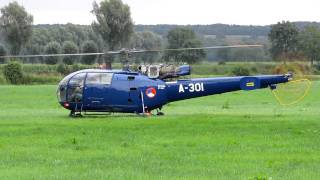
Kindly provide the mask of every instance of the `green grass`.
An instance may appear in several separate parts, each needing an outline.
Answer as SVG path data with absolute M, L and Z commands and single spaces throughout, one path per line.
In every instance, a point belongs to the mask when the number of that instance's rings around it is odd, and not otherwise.
M 165 116 L 145 118 L 126 114 L 116 114 L 112 116 L 100 117 L 87 117 L 79 119 L 71 119 L 67 117 L 68 113 L 56 103 L 55 86 L 0 86 L 0 179 L 260 179 L 319 179 L 320 157 L 320 95 L 319 91 L 320 83 L 315 83 L 309 95 L 299 105 L 288 107 L 280 107 L 269 90 L 262 90 L 251 92 L 238 92 L 189 100 L 170 104 L 164 108 Z

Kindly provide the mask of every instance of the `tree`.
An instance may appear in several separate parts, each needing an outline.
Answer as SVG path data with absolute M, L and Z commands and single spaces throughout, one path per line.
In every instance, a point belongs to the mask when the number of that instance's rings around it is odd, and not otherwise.
M 220 62 L 227 61 L 231 59 L 231 57 L 232 53 L 230 48 L 220 48 L 222 49 L 217 49 L 217 54 L 216 56 Z
M 81 52 L 84 53 L 96 53 L 98 51 L 98 47 L 97 47 L 96 43 L 95 43 L 92 41 L 86 41 L 83 45 L 81 49 Z M 82 63 L 89 65 L 93 64 L 96 60 L 97 57 L 94 55 L 91 55 L 87 56 L 82 56 L 82 60 L 81 58 Z
M 299 40 L 299 46 L 301 49 L 304 55 L 310 60 L 312 66 L 314 63 L 314 61 L 316 61 L 320 60 L 320 29 L 314 26 L 308 26 L 300 33 Z
M 231 59 L 233 60 L 244 61 L 251 61 L 266 60 L 267 58 L 263 49 L 261 48 L 237 48 L 239 49 L 235 49 L 232 51 L 232 55 Z
M 199 40 L 192 29 L 186 28 L 179 28 L 181 27 L 173 29 L 168 33 L 167 37 L 168 41 L 168 49 L 186 48 L 190 48 L 201 47 L 202 45 L 201 41 Z M 169 59 L 173 59 L 178 62 L 184 62 L 191 63 L 189 64 L 195 63 L 204 58 L 206 55 L 205 51 L 201 49 L 201 50 L 176 51 L 167 51 L 165 57 Z
M 7 51 L 4 45 L 0 44 L 0 56 L 6 56 L 7 55 Z M 5 63 L 6 59 L 4 58 L 0 58 L 0 64 L 1 64 Z
M 33 54 L 35 55 L 40 54 L 44 52 L 45 45 L 42 46 L 38 44 L 34 44 L 31 42 L 29 43 L 28 43 L 24 49 L 21 50 L 22 54 Z M 31 63 L 44 63 L 44 59 L 46 58 L 42 57 L 34 57 L 32 58 L 24 58 L 23 61 L 27 60 Z
M 23 6 L 21 6 L 16 2 L 12 2 L 7 6 L 3 7 L 0 11 L 2 15 L 1 14 L 0 21 L 0 27 L 3 31 L 3 35 L 5 36 L 5 39 L 10 46 L 11 50 L 10 48 L 12 54 L 19 54 L 21 50 L 27 43 L 30 39 L 32 35 L 33 16 L 27 13 Z
M 144 50 L 161 49 L 162 44 L 162 40 L 160 36 L 152 32 L 148 31 L 143 31 L 145 32 L 138 32 L 133 35 L 131 41 L 130 47 L 132 48 Z M 141 61 L 145 63 L 153 63 L 158 57 L 159 59 L 159 53 L 149 52 L 151 53 L 146 53 L 136 54 L 136 60 L 137 62 Z
M 62 52 L 64 54 L 71 54 L 78 53 L 78 48 L 76 44 L 70 41 L 66 41 L 63 43 Z M 66 56 L 62 58 L 64 59 L 63 60 L 64 64 L 70 65 L 74 64 L 77 59 L 77 57 L 75 56 Z
M 45 53 L 48 54 L 60 54 L 61 52 L 61 47 L 59 43 L 54 41 L 53 42 L 49 42 L 46 46 L 45 49 Z M 53 56 L 51 57 L 46 57 L 45 61 L 46 63 L 47 64 L 54 65 L 58 63 L 60 59 L 58 56 Z
M 284 63 L 286 63 L 286 61 L 289 57 L 289 55 L 296 53 L 297 49 L 299 32 L 297 27 L 293 23 L 282 21 L 284 22 L 279 22 L 275 25 L 272 26 L 271 29 L 270 33 L 268 35 L 269 39 L 271 42 L 271 47 L 270 52 L 272 56 L 274 59 L 281 58 L 283 59 Z
M 93 9 L 92 13 L 96 16 L 96 21 L 91 24 L 95 32 L 99 33 L 110 50 L 115 50 L 118 48 L 122 47 L 129 42 L 131 34 L 133 33 L 133 23 L 131 18 L 130 7 L 122 2 L 121 0 L 102 0 L 99 5 L 95 1 L 93 5 Z M 112 59 L 108 58 L 106 61 L 107 65 L 111 68 L 111 63 Z

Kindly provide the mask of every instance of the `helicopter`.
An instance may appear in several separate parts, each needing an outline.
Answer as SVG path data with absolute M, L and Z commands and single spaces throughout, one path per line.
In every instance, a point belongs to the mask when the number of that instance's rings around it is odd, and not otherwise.
M 99 69 L 87 69 L 74 72 L 63 78 L 59 84 L 56 92 L 58 101 L 61 106 L 70 111 L 70 116 L 75 117 L 91 113 L 135 113 L 141 115 L 150 115 L 153 110 L 157 110 L 157 115 L 165 115 L 161 111 L 164 106 L 169 103 L 188 99 L 242 90 L 249 91 L 266 88 L 276 89 L 277 84 L 286 83 L 293 79 L 292 73 L 275 75 L 242 76 L 230 77 L 201 78 L 189 79 L 180 79 L 191 74 L 191 67 L 186 64 L 176 67 L 172 65 L 161 65 L 140 65 L 137 70 L 130 70 L 130 68 L 125 68 L 121 70 Z M 83 56 L 88 55 L 123 54 L 127 55 L 137 53 L 153 52 L 194 50 L 203 49 L 209 49 L 255 47 L 261 47 L 261 45 L 235 45 L 231 46 L 223 46 L 158 50 L 129 50 L 111 51 L 103 53 L 58 54 L 38 55 L 2 56 L 6 58 L 44 57 L 57 56 Z

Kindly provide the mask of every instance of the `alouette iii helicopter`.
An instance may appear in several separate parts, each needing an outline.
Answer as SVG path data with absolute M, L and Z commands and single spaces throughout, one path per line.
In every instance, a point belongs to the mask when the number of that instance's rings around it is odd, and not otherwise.
M 205 78 L 187 79 L 179 79 L 174 81 L 170 81 L 171 79 L 186 76 L 191 74 L 191 68 L 188 64 L 177 67 L 170 65 L 140 65 L 137 71 L 133 71 L 127 68 L 120 70 L 96 69 L 87 69 L 74 72 L 65 77 L 58 85 L 57 92 L 58 102 L 62 106 L 70 111 L 70 116 L 81 116 L 82 113 L 117 112 L 123 113 L 150 114 L 152 110 L 157 110 L 157 115 L 164 115 L 161 111 L 162 107 L 171 102 L 200 97 L 224 93 L 241 90 L 249 91 L 264 88 L 268 88 L 275 89 L 277 84 L 289 82 L 292 78 L 292 74 L 268 75 L 232 77 Z M 62 56 L 76 56 L 99 55 L 131 54 L 140 53 L 171 51 L 180 51 L 206 49 L 237 48 L 246 48 L 261 47 L 261 45 L 235 45 L 233 46 L 223 46 L 192 48 L 173 49 L 157 50 L 131 50 L 111 51 L 103 53 L 61 54 L 35 55 L 11 56 L 2 56 L 5 58 L 22 58 L 39 57 Z

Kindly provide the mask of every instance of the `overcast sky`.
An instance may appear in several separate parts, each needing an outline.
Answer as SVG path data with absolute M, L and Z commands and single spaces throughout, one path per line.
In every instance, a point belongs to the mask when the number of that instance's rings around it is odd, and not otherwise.
M 320 21 L 320 0 L 122 0 L 131 7 L 132 18 L 136 24 L 210 24 L 219 23 L 249 25 L 263 25 L 272 24 L 282 20 L 297 21 Z M 93 0 L 16 0 L 25 7 L 27 11 L 34 15 L 34 24 L 53 24 L 57 23 L 64 24 L 68 22 L 78 24 L 89 24 L 93 21 L 94 17 L 91 13 Z M 0 7 L 2 7 L 14 0 L 0 0 Z

